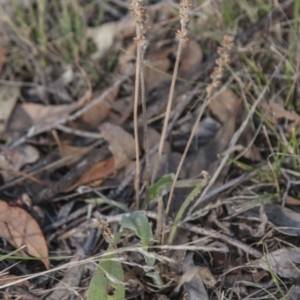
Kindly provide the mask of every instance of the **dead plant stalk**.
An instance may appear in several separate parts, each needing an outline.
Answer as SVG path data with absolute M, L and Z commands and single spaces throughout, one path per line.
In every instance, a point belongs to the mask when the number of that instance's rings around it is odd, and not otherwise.
M 135 21 L 136 32 L 136 36 L 134 39 L 137 45 L 136 66 L 135 88 L 134 99 L 134 135 L 135 139 L 136 159 L 135 189 L 136 195 L 136 201 L 135 205 L 137 210 L 140 205 L 139 195 L 140 183 L 140 170 L 139 149 L 138 126 L 138 106 L 139 92 L 140 84 L 142 85 L 142 89 L 141 87 L 143 102 L 145 102 L 145 90 L 144 85 L 143 66 L 143 56 L 146 44 L 145 36 L 146 18 L 146 10 L 143 4 L 143 1 L 133 0 L 129 8 L 132 10 L 132 16 Z M 144 134 L 147 133 L 144 125 Z M 143 103 L 143 111 L 145 108 L 145 103 Z M 146 139 L 146 135 L 144 138 Z
M 174 69 L 172 77 L 167 105 L 164 122 L 160 140 L 158 151 L 158 158 L 154 167 L 151 183 L 153 184 L 161 161 L 162 154 L 164 143 L 166 137 L 167 127 L 170 115 L 174 94 L 175 85 L 177 77 L 180 59 L 182 52 L 183 46 L 187 41 L 186 37 L 187 33 L 186 26 L 189 19 L 189 15 L 188 15 L 191 4 L 191 0 L 181 0 L 179 12 L 180 16 L 181 29 L 177 31 L 176 36 L 179 40 L 178 48 L 176 58 Z

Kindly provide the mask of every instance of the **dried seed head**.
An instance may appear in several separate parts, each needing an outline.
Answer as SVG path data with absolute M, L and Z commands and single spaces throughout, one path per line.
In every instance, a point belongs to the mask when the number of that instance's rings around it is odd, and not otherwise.
M 142 1 L 133 0 L 129 7 L 129 8 L 132 12 L 131 13 L 132 18 L 135 20 L 135 25 L 137 29 L 137 38 L 139 42 L 141 42 L 145 40 L 144 35 L 146 32 L 146 27 L 147 15 L 146 17 L 147 10 L 144 5 Z
M 232 50 L 233 46 L 233 37 L 228 35 L 225 35 L 221 43 L 221 47 L 219 47 L 217 51 L 220 57 L 216 59 L 216 66 L 211 74 L 212 83 L 206 88 L 207 96 L 206 98 L 208 102 L 209 101 L 212 95 L 214 89 L 218 87 L 220 84 L 220 80 L 223 75 L 225 68 L 226 64 L 229 63 L 230 59 L 230 51 Z
M 106 220 L 100 213 L 96 212 L 94 213 L 95 219 L 92 219 L 92 222 L 91 227 L 96 228 L 97 228 L 100 230 L 101 230 L 103 237 L 107 243 L 108 243 L 111 245 L 113 244 L 114 236 L 111 231 L 108 223 Z
M 179 12 L 181 21 L 184 21 L 186 24 L 189 20 L 189 15 L 188 15 L 191 5 L 191 1 L 189 0 L 181 0 L 180 3 L 180 7 Z
M 186 37 L 187 34 L 186 25 L 189 20 L 189 15 L 188 15 L 191 5 L 191 1 L 189 0 L 181 0 L 180 2 L 180 6 L 179 13 L 180 17 L 181 29 L 176 33 L 176 37 L 182 41 L 184 43 L 185 43 L 189 40 Z

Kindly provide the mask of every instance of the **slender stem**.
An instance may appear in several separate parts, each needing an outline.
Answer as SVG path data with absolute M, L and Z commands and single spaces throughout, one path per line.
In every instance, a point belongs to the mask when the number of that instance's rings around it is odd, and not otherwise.
M 163 127 L 160 140 L 158 151 L 158 158 L 155 164 L 151 182 L 153 185 L 157 172 L 158 172 L 158 168 L 160 164 L 163 150 L 164 143 L 166 138 L 167 127 L 169 119 L 172 104 L 173 100 L 175 85 L 177 77 L 180 59 L 184 42 L 184 39 L 180 38 L 179 41 L 178 49 L 175 64 L 171 83 L 168 101 L 165 116 Z
M 144 142 L 145 162 L 145 179 L 144 177 L 145 189 L 146 198 L 145 202 L 147 208 L 148 202 L 148 195 L 149 183 L 150 171 L 149 150 L 148 136 L 147 117 L 147 113 L 146 115 L 147 109 L 146 104 L 145 89 L 144 68 L 144 60 L 145 46 L 143 46 L 142 49 L 142 53 L 141 58 L 142 60 L 140 66 L 140 71 L 141 91 L 142 108 L 143 118 L 143 138 Z
M 141 51 L 141 46 L 138 42 L 137 44 L 137 48 L 136 69 L 135 87 L 134 106 L 134 133 L 135 143 L 136 165 L 135 182 L 136 204 L 135 202 L 136 209 L 138 209 L 140 205 L 139 195 L 140 179 L 140 170 L 139 153 L 139 149 L 138 128 L 138 99 L 139 95 L 140 75 Z

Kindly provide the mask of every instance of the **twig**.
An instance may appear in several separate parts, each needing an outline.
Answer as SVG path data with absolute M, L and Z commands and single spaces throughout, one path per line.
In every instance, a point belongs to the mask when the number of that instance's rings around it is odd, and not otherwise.
M 62 125 L 57 125 L 56 128 L 66 133 L 67 133 L 83 137 L 87 138 L 96 139 L 103 139 L 103 138 L 102 134 L 98 133 L 84 131 L 82 130 L 76 129 Z

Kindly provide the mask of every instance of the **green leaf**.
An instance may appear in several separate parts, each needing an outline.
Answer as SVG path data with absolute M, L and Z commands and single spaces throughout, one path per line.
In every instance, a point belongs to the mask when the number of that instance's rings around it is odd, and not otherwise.
M 114 250 L 113 246 L 110 246 L 107 251 L 109 254 L 104 256 L 100 262 L 98 266 L 90 283 L 87 300 L 121 300 L 125 299 L 125 288 L 122 282 L 124 281 L 124 275 L 121 263 L 118 259 L 117 255 Z
M 120 225 L 121 225 L 126 228 L 128 228 L 134 231 L 137 236 L 141 239 L 143 248 L 147 251 L 148 247 L 148 244 L 150 240 L 153 236 L 152 230 L 149 222 L 144 211 L 135 211 L 128 216 L 124 215 L 121 220 Z M 152 266 L 154 265 L 155 260 L 156 259 L 145 254 L 144 255 L 147 265 Z
M 148 197 L 149 201 L 153 200 L 159 196 L 163 196 L 169 192 L 169 188 L 167 188 L 167 185 L 172 183 L 174 178 L 174 174 L 172 173 L 165 175 L 158 181 L 150 187 L 148 193 Z

